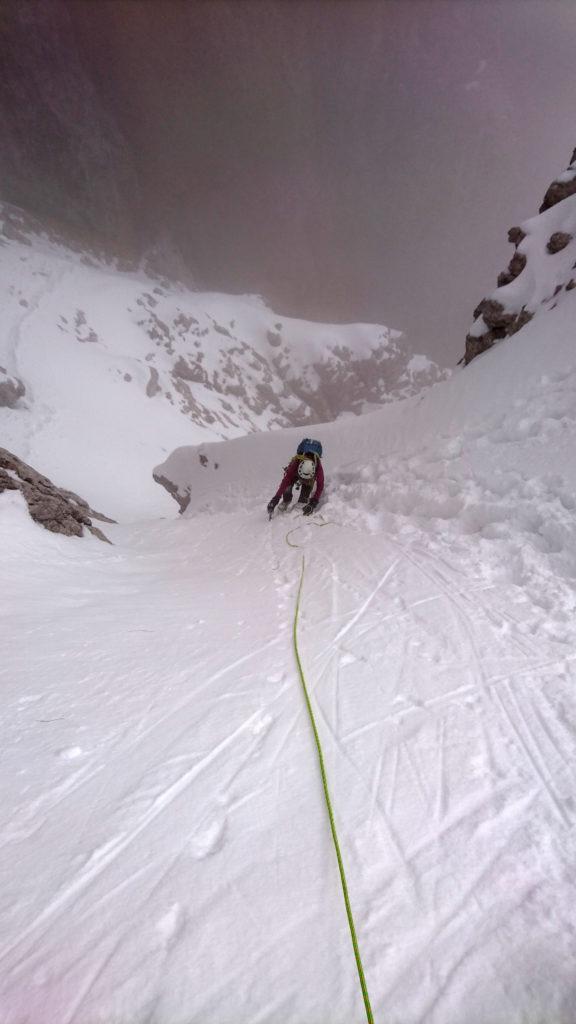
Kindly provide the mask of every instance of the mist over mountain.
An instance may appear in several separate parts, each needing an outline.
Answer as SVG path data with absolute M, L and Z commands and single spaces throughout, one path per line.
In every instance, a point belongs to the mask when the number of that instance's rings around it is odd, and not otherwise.
M 547 180 L 562 162 L 573 123 L 573 41 L 576 36 L 576 7 L 561 0 L 523 3 L 401 2 L 245 2 L 177 3 L 10 0 L 2 9 L 1 33 L 3 72 L 0 91 L 1 197 L 55 222 L 89 242 L 139 257 L 144 253 L 204 288 L 261 294 L 282 314 L 321 320 L 386 323 L 405 332 L 417 350 L 453 364 L 459 356 L 469 310 L 492 283 L 493 265 L 503 258 L 502 224 L 522 221 L 538 201 L 535 182 Z
M 84 65 L 73 28 L 70 6 L 60 0 L 39 3 L 34 0 L 10 0 L 3 5 L 0 26 L 2 73 L 0 77 L 0 198 L 27 210 L 89 244 L 120 250 L 136 247 L 138 187 L 130 149 L 120 131 L 113 111 L 108 110 Z

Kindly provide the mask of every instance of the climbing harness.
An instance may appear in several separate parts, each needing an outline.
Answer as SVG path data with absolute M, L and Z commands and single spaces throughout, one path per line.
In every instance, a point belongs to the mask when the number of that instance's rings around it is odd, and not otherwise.
M 374 1024 L 373 1016 L 359 948 L 349 895 L 346 877 L 329 790 L 322 747 L 306 682 L 298 645 L 298 626 L 300 606 L 305 572 L 305 556 L 302 554 L 301 570 L 293 623 L 293 644 L 296 662 L 316 747 L 324 795 L 338 867 L 348 923 L 368 1024 Z M 299 526 L 287 532 L 285 542 L 292 547 L 300 547 L 288 539 L 291 535 Z M 326 521 L 309 523 L 320 527 L 337 524 Z

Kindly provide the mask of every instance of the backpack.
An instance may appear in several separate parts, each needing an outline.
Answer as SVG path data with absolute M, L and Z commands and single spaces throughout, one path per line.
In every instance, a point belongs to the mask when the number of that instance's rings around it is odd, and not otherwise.
M 303 455 L 307 453 L 312 453 L 321 458 L 322 456 L 322 445 L 320 441 L 308 438 L 304 438 L 299 444 L 297 450 L 297 455 Z

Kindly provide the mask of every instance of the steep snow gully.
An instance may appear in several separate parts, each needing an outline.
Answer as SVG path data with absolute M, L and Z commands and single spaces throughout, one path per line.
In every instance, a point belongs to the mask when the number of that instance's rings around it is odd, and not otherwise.
M 308 559 L 300 612 L 300 649 L 322 742 L 374 1017 L 378 1024 L 573 1024 L 576 1014 L 575 954 L 576 574 L 576 371 L 570 330 L 573 294 L 549 315 L 545 345 L 537 322 L 424 396 L 318 429 L 326 446 L 327 498 L 316 524 L 291 513 L 267 521 L 265 506 L 296 434 L 285 430 L 175 453 L 161 471 L 192 499 L 183 517 L 108 528 L 114 547 L 47 534 L 29 520 L 19 494 L 0 497 L 1 659 L 3 683 L 0 825 L 0 1000 L 2 1024 L 350 1024 L 365 1019 L 309 725 L 293 658 L 291 632 L 302 548 Z

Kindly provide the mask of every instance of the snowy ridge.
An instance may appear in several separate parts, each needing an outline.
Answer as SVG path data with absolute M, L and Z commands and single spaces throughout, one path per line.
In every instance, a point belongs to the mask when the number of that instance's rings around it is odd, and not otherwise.
M 565 293 L 576 287 L 576 196 L 575 192 L 576 166 L 574 160 L 567 171 L 551 184 L 538 215 L 509 230 L 509 240 L 515 244 L 515 252 L 506 271 L 499 275 L 499 287 L 482 300 L 475 312 L 475 319 L 467 337 L 465 359 L 466 364 L 500 339 L 516 333 L 535 316 L 541 317 L 563 301 Z
M 378 404 L 413 393 L 445 375 L 427 360 L 414 358 L 400 347 L 398 333 L 376 325 L 322 325 L 277 316 L 257 297 L 194 293 L 141 273 L 125 272 L 26 230 L 7 208 L 0 208 L 6 230 L 0 246 L 0 292 L 5 324 L 0 336 L 0 429 L 4 445 L 56 481 L 96 503 L 107 483 L 103 511 L 118 517 L 167 512 L 170 507 L 152 481 L 152 466 L 178 444 L 215 440 L 361 411 L 368 402 Z M 116 480 L 124 481 L 122 498 Z

